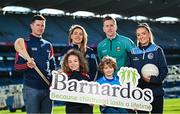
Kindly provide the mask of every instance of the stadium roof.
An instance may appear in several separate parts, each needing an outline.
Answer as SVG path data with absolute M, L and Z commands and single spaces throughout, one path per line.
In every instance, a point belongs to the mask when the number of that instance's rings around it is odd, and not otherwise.
M 145 16 L 149 18 L 155 18 L 167 16 L 180 18 L 180 0 L 1 0 L 0 5 L 1 9 L 2 8 L 6 6 L 18 6 L 27 7 L 36 10 L 40 10 L 44 8 L 51 8 L 63 10 L 63 11 L 72 13 L 76 11 L 86 11 L 93 12 L 96 14 L 102 14 L 100 15 L 111 13 L 120 14 L 120 15 L 129 17 L 138 15 Z

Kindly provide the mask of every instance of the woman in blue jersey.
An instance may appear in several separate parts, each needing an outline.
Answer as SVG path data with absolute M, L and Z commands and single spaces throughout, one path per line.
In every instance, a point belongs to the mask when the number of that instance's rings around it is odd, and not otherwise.
M 137 42 L 137 47 L 132 49 L 127 64 L 127 66 L 131 67 L 136 68 L 141 76 L 141 77 L 139 80 L 138 87 L 142 88 L 142 89 L 146 88 L 150 88 L 152 90 L 154 99 L 152 103 L 152 109 L 151 114 L 154 113 L 162 113 L 163 111 L 163 96 L 164 94 L 163 87 L 162 83 L 166 76 L 167 76 L 168 68 L 167 70 L 167 65 L 164 53 L 161 47 L 160 47 L 153 42 L 153 35 L 149 26 L 147 23 L 141 23 L 143 24 L 139 24 L 136 30 Z M 144 65 L 148 64 L 148 63 L 156 65 L 159 70 L 159 75 L 157 76 L 144 76 L 141 74 L 141 70 Z M 146 112 L 138 111 L 140 113 L 148 113 L 150 112 Z
M 67 51 L 73 48 L 73 49 L 77 49 L 78 50 L 84 55 L 88 62 L 89 72 L 88 74 L 90 75 L 90 79 L 91 81 L 96 80 L 97 76 L 97 64 L 98 66 L 97 59 L 95 53 L 92 48 L 88 47 L 87 44 L 87 34 L 85 30 L 82 26 L 78 25 L 75 25 L 71 26 L 71 27 L 69 31 L 69 36 L 68 38 L 69 42 L 69 46 L 68 46 L 61 51 L 60 56 L 60 62 L 62 57 L 66 52 L 67 54 Z
M 99 68 L 103 75 L 104 74 L 104 76 L 103 76 L 99 79 L 97 81 L 98 83 L 103 84 L 118 85 L 120 85 L 119 78 L 118 76 L 112 74 L 115 72 L 116 68 L 116 60 L 113 58 L 109 56 L 104 56 L 101 61 L 99 65 Z M 100 110 L 102 114 L 108 114 L 117 113 L 115 114 L 123 113 L 123 114 L 128 112 L 125 109 L 121 108 L 114 107 L 104 106 L 100 106 Z

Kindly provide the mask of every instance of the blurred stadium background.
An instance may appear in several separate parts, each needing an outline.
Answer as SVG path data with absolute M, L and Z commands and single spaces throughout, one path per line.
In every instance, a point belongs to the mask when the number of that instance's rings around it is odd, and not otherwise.
M 51 41 L 54 47 L 56 60 L 58 65 L 58 56 L 61 52 L 61 51 L 67 44 L 68 31 L 71 25 L 75 24 L 79 24 L 83 26 L 86 30 L 88 34 L 88 45 L 96 51 L 96 47 L 98 43 L 104 39 L 105 35 L 102 30 L 102 17 L 106 15 L 111 15 L 116 16 L 118 27 L 118 33 L 126 36 L 131 38 L 135 43 L 135 33 L 136 27 L 139 22 L 147 22 L 152 29 L 155 38 L 155 42 L 163 48 L 167 59 L 168 67 L 169 72 L 167 77 L 164 82 L 165 92 L 165 98 L 180 98 L 180 30 L 180 0 L 88 0 L 90 1 L 82 0 L 50 0 L 52 1 L 44 0 L 1 0 L 0 3 L 0 109 L 5 109 L 9 108 L 12 112 L 16 110 L 16 108 L 20 108 L 24 111 L 24 103 L 22 99 L 22 83 L 23 79 L 22 74 L 23 73 L 15 71 L 13 66 L 15 58 L 15 51 L 13 45 L 14 41 L 19 37 L 26 38 L 31 31 L 29 26 L 31 19 L 34 14 L 42 14 L 46 17 L 47 21 L 46 29 L 43 37 L 48 40 Z M 161 20 L 165 17 L 169 18 L 165 20 Z M 87 10 L 89 12 L 82 13 Z M 88 16 L 85 14 L 90 14 Z

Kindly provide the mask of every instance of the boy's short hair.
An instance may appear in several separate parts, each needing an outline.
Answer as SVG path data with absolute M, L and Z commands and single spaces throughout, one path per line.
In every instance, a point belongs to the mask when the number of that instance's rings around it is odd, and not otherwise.
M 99 65 L 99 68 L 102 73 L 104 73 L 103 70 L 104 66 L 107 65 L 114 68 L 115 71 L 117 66 L 116 65 L 116 59 L 112 57 L 108 56 L 104 56 L 101 61 Z

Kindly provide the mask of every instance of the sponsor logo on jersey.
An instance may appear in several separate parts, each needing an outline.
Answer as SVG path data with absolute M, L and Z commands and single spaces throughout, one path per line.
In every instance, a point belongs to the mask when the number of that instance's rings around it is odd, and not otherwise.
M 138 61 L 140 59 L 138 57 L 134 57 L 133 60 L 134 61 Z
M 32 47 L 31 50 L 33 51 L 37 51 L 38 50 L 37 47 Z
M 154 58 L 154 54 L 152 53 L 150 53 L 147 55 L 148 59 L 153 59 Z
M 119 52 L 120 51 L 120 47 L 116 47 L 116 51 Z

